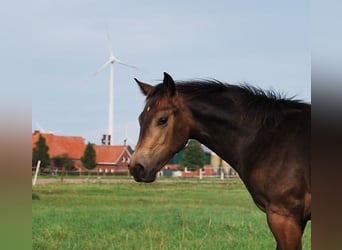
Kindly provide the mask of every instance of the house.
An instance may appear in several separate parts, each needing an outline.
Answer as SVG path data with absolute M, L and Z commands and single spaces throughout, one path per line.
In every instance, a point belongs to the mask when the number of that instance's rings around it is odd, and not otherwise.
M 36 129 L 32 134 L 32 148 L 35 147 L 40 135 L 41 135 L 45 138 L 47 146 L 49 147 L 49 151 L 48 151 L 50 158 L 63 155 L 63 154 L 67 154 L 71 158 L 74 163 L 74 169 L 84 168 L 80 160 L 82 156 L 86 146 L 84 138 L 77 136 L 65 136 L 55 135 L 51 133 L 42 133 Z
M 49 154 L 50 158 L 66 154 L 71 158 L 74 163 L 74 170 L 83 171 L 88 171 L 83 165 L 81 161 L 81 157 L 83 156 L 86 145 L 86 142 L 84 138 L 79 136 L 63 136 L 57 135 L 50 133 L 42 133 L 37 130 L 32 133 L 32 148 L 35 147 L 39 137 L 41 135 L 45 138 L 47 146 L 49 147 Z M 112 146 L 106 145 L 94 145 L 93 146 L 96 153 L 96 161 L 97 165 L 93 171 L 102 173 L 115 174 L 128 174 L 128 164 L 130 160 L 132 152 L 131 146 L 123 145 Z
M 49 148 L 49 154 L 50 158 L 66 154 L 71 158 L 74 164 L 74 170 L 91 173 L 114 175 L 129 175 L 128 165 L 130 161 L 133 151 L 130 146 L 124 145 L 98 145 L 92 144 L 96 153 L 96 166 L 92 171 L 88 171 L 83 165 L 81 161 L 86 146 L 86 142 L 84 138 L 79 136 L 63 136 L 50 133 L 42 133 L 37 130 L 32 133 L 32 147 L 33 149 L 40 135 L 44 137 Z M 214 153 L 205 150 L 205 164 L 201 170 L 195 171 L 180 170 L 180 163 L 184 153 L 184 149 L 174 155 L 162 171 L 162 175 L 169 176 L 196 177 L 200 175 L 200 171 L 203 176 L 209 176 L 220 175 L 222 171 L 227 176 L 237 176 L 237 173 L 231 168 L 229 164 L 225 162 Z
M 96 159 L 97 165 L 95 168 L 96 171 L 104 173 L 121 174 L 128 174 L 128 165 L 132 155 L 132 150 L 130 146 L 122 145 L 117 145 L 113 146 L 107 145 L 93 145 L 96 153 Z

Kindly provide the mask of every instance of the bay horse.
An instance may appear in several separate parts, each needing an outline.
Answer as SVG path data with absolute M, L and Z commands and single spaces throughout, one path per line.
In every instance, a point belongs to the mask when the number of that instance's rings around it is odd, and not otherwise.
M 302 249 L 301 240 L 307 221 L 311 220 L 310 137 L 311 105 L 291 98 L 284 98 L 272 91 L 265 91 L 249 85 L 235 85 L 225 84 L 215 80 L 201 81 L 175 82 L 169 74 L 165 73 L 163 82 L 155 86 L 140 81 L 135 79 L 146 98 L 145 107 L 139 117 L 140 131 L 138 143 L 129 164 L 129 171 L 137 182 L 151 182 L 155 181 L 157 174 L 175 153 L 183 149 L 189 139 L 195 139 L 204 144 L 232 166 L 238 173 L 250 194 L 257 207 L 266 213 L 267 222 L 275 238 L 277 245 L 277 249 Z

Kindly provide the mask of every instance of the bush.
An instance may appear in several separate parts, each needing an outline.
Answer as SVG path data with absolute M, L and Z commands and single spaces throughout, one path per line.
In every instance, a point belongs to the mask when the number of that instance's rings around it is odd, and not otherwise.
M 40 199 L 39 195 L 35 194 L 37 193 L 32 193 L 32 200 L 40 200 Z

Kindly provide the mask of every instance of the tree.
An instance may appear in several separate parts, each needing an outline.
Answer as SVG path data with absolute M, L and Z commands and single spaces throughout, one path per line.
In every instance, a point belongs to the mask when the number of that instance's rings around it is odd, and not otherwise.
M 187 146 L 184 151 L 184 155 L 181 161 L 181 164 L 189 170 L 194 171 L 200 168 L 202 168 L 205 163 L 205 154 L 199 142 L 195 140 L 189 140 L 189 142 Z
M 63 155 L 59 155 L 52 158 L 53 165 L 64 170 L 72 170 L 74 164 L 72 160 L 69 156 L 68 154 L 61 154 Z
M 41 135 L 39 135 L 38 141 L 34 144 L 36 145 L 32 152 L 32 165 L 37 165 L 37 164 L 40 159 L 41 163 L 40 165 L 42 168 L 46 168 L 49 165 L 50 161 L 49 152 L 48 154 L 49 148 L 48 146 L 47 146 L 45 138 Z
M 81 157 L 81 161 L 84 166 L 88 169 L 94 169 L 96 165 L 96 153 L 94 149 L 92 144 L 90 143 L 88 143 L 85 149 L 83 156 Z
M 62 183 L 65 175 L 67 170 L 72 170 L 72 169 L 74 165 L 72 160 L 69 156 L 69 155 L 65 153 L 66 154 L 59 155 L 52 158 L 52 161 L 54 165 L 55 166 L 62 169 L 61 180 Z

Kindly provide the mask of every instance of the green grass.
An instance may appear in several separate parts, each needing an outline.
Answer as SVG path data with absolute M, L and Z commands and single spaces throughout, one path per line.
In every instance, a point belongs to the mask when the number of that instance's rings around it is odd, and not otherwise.
M 245 188 L 239 179 L 235 179 L 208 181 L 201 181 L 195 180 L 178 180 L 174 181 L 162 180 L 152 184 L 140 184 L 136 182 L 79 184 L 66 184 L 60 183 L 34 186 L 33 191 L 40 199 L 32 200 L 32 249 L 159 249 L 253 249 L 275 249 L 275 243 L 266 223 L 265 214 L 257 209 Z M 311 249 L 311 223 L 309 223 L 304 236 L 304 249 Z

